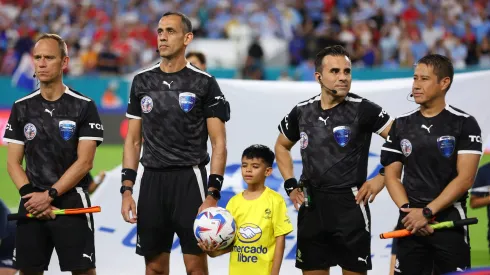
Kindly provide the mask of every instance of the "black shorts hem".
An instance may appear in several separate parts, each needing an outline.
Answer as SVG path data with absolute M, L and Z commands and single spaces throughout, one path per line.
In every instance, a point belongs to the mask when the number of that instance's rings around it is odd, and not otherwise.
M 354 267 L 354 268 L 344 265 L 338 265 L 344 270 L 345 270 L 353 272 L 361 273 L 372 270 L 372 267 L 359 268 Z
M 20 271 L 38 272 L 41 272 L 48 271 L 48 267 L 47 266 L 41 267 L 25 267 L 19 266 L 15 264 L 14 264 L 13 268 Z
M 86 270 L 95 269 L 96 267 L 96 265 L 94 264 L 90 265 L 83 265 L 72 267 L 61 267 L 60 265 L 60 270 L 63 272 L 77 271 L 82 270 Z
M 194 255 L 200 255 L 204 253 L 198 246 L 197 249 L 183 249 L 182 247 L 182 252 L 183 254 Z
M 166 253 L 170 254 L 171 253 L 171 249 L 165 249 L 149 251 L 142 251 L 137 249 L 136 252 L 136 254 L 144 257 L 153 257 L 158 255 L 162 253 Z
M 304 271 L 310 271 L 323 270 L 327 270 L 336 265 L 316 265 L 309 265 L 304 263 L 300 263 L 297 261 L 296 260 L 295 267 Z

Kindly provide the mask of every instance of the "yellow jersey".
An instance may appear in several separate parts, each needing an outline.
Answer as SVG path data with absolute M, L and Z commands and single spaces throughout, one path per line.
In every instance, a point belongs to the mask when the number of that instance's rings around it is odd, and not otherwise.
M 265 274 L 270 275 L 272 268 L 276 242 L 276 237 L 290 233 L 294 229 L 289 218 L 285 201 L 280 194 L 267 187 L 258 199 L 250 200 L 245 199 L 242 192 L 231 198 L 226 207 L 235 219 L 237 230 L 234 244 L 230 256 L 229 275 L 256 275 Z

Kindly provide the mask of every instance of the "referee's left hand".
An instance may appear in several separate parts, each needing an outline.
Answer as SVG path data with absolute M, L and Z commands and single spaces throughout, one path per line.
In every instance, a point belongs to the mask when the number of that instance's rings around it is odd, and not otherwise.
M 429 221 L 423 215 L 422 208 L 401 208 L 400 211 L 408 213 L 401 221 L 404 225 L 407 230 L 411 231 L 412 234 L 416 234 L 419 229 L 424 228 L 427 226 Z
M 36 216 L 40 214 L 50 207 L 51 201 L 52 203 L 52 199 L 49 195 L 47 190 L 43 192 L 36 192 L 30 193 L 22 197 L 24 199 L 28 199 L 24 206 L 28 212 Z
M 200 212 L 210 207 L 216 207 L 217 205 L 217 200 L 211 196 L 209 195 L 208 195 L 202 204 L 199 208 L 198 213 L 202 213 Z
M 360 189 L 357 194 L 355 198 L 357 204 L 363 203 L 365 206 L 369 200 L 369 204 L 373 202 L 376 196 L 384 187 L 384 177 L 380 176 L 378 176 L 366 182 L 365 182 Z

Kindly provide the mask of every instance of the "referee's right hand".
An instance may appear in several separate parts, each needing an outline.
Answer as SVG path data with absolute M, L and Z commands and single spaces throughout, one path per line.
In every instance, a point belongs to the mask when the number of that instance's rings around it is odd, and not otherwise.
M 304 200 L 304 195 L 302 191 L 301 193 L 299 188 L 295 188 L 290 194 L 289 196 L 296 210 L 299 210 L 300 206 L 303 204 Z
M 132 196 L 131 192 L 127 191 L 122 195 L 122 204 L 121 213 L 125 221 L 133 224 L 137 222 L 137 219 L 136 204 Z M 130 214 L 131 211 L 131 216 Z

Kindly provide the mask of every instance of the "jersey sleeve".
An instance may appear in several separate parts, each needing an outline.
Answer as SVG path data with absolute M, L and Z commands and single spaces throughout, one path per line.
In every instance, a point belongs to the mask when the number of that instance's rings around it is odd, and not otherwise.
M 483 147 L 481 135 L 481 130 L 475 118 L 471 116 L 464 121 L 462 128 L 460 137 L 457 146 L 458 154 L 475 154 L 482 155 L 482 147 Z
M 378 135 L 385 130 L 393 119 L 389 114 L 378 105 L 368 100 L 363 99 L 361 107 L 360 120 L 362 127 L 372 132 L 378 134 Z
M 136 90 L 138 78 L 135 76 L 132 83 L 130 93 L 128 104 L 127 108 L 126 117 L 133 119 L 141 119 L 141 106 L 138 98 L 136 94 Z
M 18 106 L 14 104 L 11 111 L 8 122 L 7 123 L 5 127 L 5 133 L 3 139 L 5 142 L 18 144 L 23 145 L 24 145 L 24 139 L 22 126 L 20 120 Z
M 90 101 L 87 106 L 84 112 L 80 121 L 79 140 L 93 140 L 97 142 L 97 146 L 101 144 L 103 140 L 103 131 L 104 133 L 103 125 L 99 116 L 96 105 L 95 105 L 94 101 Z
M 230 117 L 230 107 L 229 103 L 226 99 L 221 90 L 215 78 L 213 76 L 209 82 L 208 90 L 206 96 L 204 100 L 204 111 L 206 118 L 216 117 L 225 122 L 229 121 Z
M 274 237 L 276 237 L 288 234 L 288 233 L 292 232 L 293 228 L 293 227 L 288 214 L 286 203 L 282 197 L 280 197 L 275 203 L 274 205 L 275 209 L 273 209 L 273 216 L 272 220 L 274 232 Z
M 472 195 L 480 197 L 485 197 L 490 195 L 490 164 L 489 164 L 482 166 L 478 171 L 475 181 L 471 190 L 470 191 L 471 195 Z
M 402 162 L 403 154 L 401 148 L 399 139 L 396 132 L 396 125 L 399 120 L 395 120 L 392 125 L 385 142 L 381 148 L 381 163 L 383 166 L 387 166 L 394 162 Z
M 291 141 L 293 142 L 297 142 L 300 138 L 298 113 L 297 106 L 295 106 L 291 111 L 291 112 L 284 117 L 281 121 L 278 126 L 279 131 L 287 138 Z

